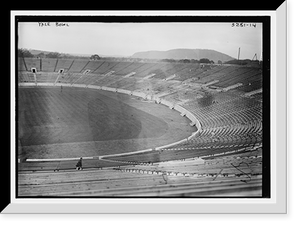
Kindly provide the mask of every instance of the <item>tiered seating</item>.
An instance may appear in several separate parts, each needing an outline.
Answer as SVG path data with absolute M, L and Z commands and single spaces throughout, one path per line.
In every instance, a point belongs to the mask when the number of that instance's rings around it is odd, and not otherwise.
M 172 147 L 178 149 L 178 148 L 183 149 L 206 149 L 214 147 L 215 148 L 222 148 L 245 147 L 251 147 L 261 143 L 262 139 L 261 131 L 262 129 L 261 123 L 254 124 L 240 127 L 236 126 L 220 128 L 215 128 L 205 131 L 201 131 L 198 136 L 186 142 Z
M 119 63 L 114 66 L 114 71 L 115 71 L 114 75 L 125 76 L 127 74 L 125 70 L 123 70 L 131 66 L 132 68 L 133 63 L 131 62 L 122 62 L 120 61 Z
M 119 76 L 120 75 L 126 75 L 132 72 L 137 72 L 135 73 L 142 71 L 145 67 L 146 65 L 147 67 L 147 64 L 138 62 L 132 62 L 131 64 L 126 67 L 124 67 L 117 72 Z
M 184 81 L 187 80 L 191 78 L 195 78 L 199 76 L 202 73 L 206 71 L 206 67 L 203 67 L 199 64 L 185 64 L 186 66 L 180 69 L 176 72 L 175 71 L 176 77 L 175 76 L 174 80 Z
M 21 81 L 21 83 L 25 82 L 26 84 L 26 82 L 33 83 L 35 82 L 35 79 L 33 73 L 29 72 L 19 72 L 18 75 L 18 80 L 19 84 Z
M 199 88 L 186 84 L 181 84 L 177 84 L 177 85 L 173 87 L 170 87 L 171 92 L 168 94 L 161 97 L 162 98 L 175 104 L 181 104 L 191 102 L 189 101 L 193 100 L 193 102 L 199 98 L 200 98 L 205 94 Z
M 168 69 L 165 70 L 165 73 L 168 75 L 172 75 L 176 74 L 177 77 L 177 74 L 181 75 L 180 72 L 186 68 L 190 67 L 190 64 L 179 63 L 175 63 L 173 64 L 168 64 L 170 65 Z
M 159 79 L 165 79 L 171 74 L 168 72 L 166 72 L 171 70 L 173 69 L 173 65 L 168 63 L 164 63 L 166 64 L 161 64 L 159 69 L 157 69 L 150 73 L 155 73 L 155 76 L 152 78 Z
M 227 75 L 232 74 L 241 68 L 237 67 L 225 66 L 218 66 L 211 70 L 207 71 L 201 74 L 200 75 L 198 78 L 199 80 L 196 82 L 204 83 L 204 84 L 210 81 L 217 80 L 219 80 L 223 78 Z
M 26 65 L 27 70 L 30 71 L 32 67 L 33 68 L 36 68 L 37 71 L 42 71 L 40 70 L 41 62 L 39 58 L 24 58 L 24 61 Z
M 21 196 L 82 196 L 99 196 L 103 197 L 120 196 L 156 196 L 160 197 L 167 196 L 201 196 L 234 194 L 236 196 L 259 196 L 261 193 L 262 182 L 261 181 L 261 156 L 248 156 L 244 155 L 239 159 L 234 157 L 222 162 L 217 159 L 212 161 L 209 160 L 204 162 L 199 159 L 194 159 L 190 160 L 149 164 L 145 163 L 136 165 L 123 165 L 119 163 L 117 168 L 85 169 L 82 171 L 77 171 L 65 168 L 55 172 L 47 170 L 38 171 L 31 173 L 23 168 L 18 175 L 19 180 L 18 195 Z
M 81 72 L 89 62 L 90 61 L 84 60 L 77 60 L 75 59 L 73 63 L 72 61 L 72 64 L 68 70 L 68 72 L 72 72 L 77 73 Z
M 224 145 L 210 144 L 210 146 L 205 145 L 201 146 L 201 144 L 194 144 L 194 147 L 191 146 L 191 143 L 185 143 L 191 147 L 188 147 L 183 145 L 173 146 L 169 148 L 166 148 L 155 151 L 149 151 L 137 154 L 127 154 L 116 156 L 111 157 L 103 158 L 103 160 L 113 160 L 120 163 L 134 164 L 145 163 L 155 163 L 173 160 L 184 160 L 194 158 L 213 157 L 221 155 L 219 154 L 224 154 L 243 153 L 248 150 L 249 151 L 253 151 L 262 145 L 258 143 L 253 146 L 249 146 L 246 144 L 234 144 Z
M 238 99 L 219 104 L 212 105 L 208 107 L 193 109 L 190 107 L 188 107 L 188 110 L 194 113 L 202 124 L 202 129 L 220 127 L 228 125 L 242 124 L 246 124 L 256 120 L 261 120 L 261 113 L 258 112 L 261 111 L 261 103 L 257 103 L 255 102 L 251 103 L 252 100 L 248 100 L 243 98 L 238 98 Z M 257 114 L 257 119 L 255 118 Z
M 59 75 L 54 73 L 50 72 L 52 73 L 37 73 L 36 76 L 37 83 L 54 83 L 56 80 L 58 76 Z
M 36 83 L 59 83 L 93 85 L 102 86 L 144 93 L 181 106 L 194 115 L 201 124 L 201 129 L 191 138 L 172 146 L 132 154 L 110 155 L 83 161 L 84 170 L 75 172 L 76 160 L 68 161 L 38 162 L 23 162 L 19 164 L 19 196 L 26 196 L 129 196 L 197 196 L 222 195 L 261 195 L 262 155 L 262 93 L 257 93 L 245 98 L 241 94 L 259 89 L 262 85 L 262 77 L 260 69 L 251 67 L 173 63 L 160 62 L 156 63 L 126 62 L 110 60 L 90 61 L 86 60 L 52 59 L 42 59 L 42 69 L 46 70 L 39 73 L 40 59 L 25 59 L 19 62 L 18 82 L 35 82 L 34 74 L 28 71 L 32 67 L 37 68 Z M 221 90 L 241 82 L 243 85 L 228 91 Z M 64 73 L 58 74 L 58 69 L 64 69 Z M 84 74 L 85 70 L 90 70 L 88 74 Z M 213 86 L 220 88 L 213 90 Z
M 169 76 L 175 74 L 177 76 L 173 79 L 176 80 L 180 80 L 182 81 L 200 72 L 196 71 L 198 70 L 202 70 L 200 66 L 197 64 L 193 64 L 173 63 L 148 63 L 144 65 L 146 66 L 145 67 L 141 67 L 137 72 L 137 76 L 140 77 L 145 77 L 151 74 L 156 74 L 152 77 L 158 79 L 165 79 Z M 182 79 L 188 72 L 189 76 Z
M 117 161 L 120 163 L 129 163 L 133 164 L 132 166 L 124 165 L 119 167 L 120 170 L 124 172 L 135 172 L 149 175 L 150 174 L 157 174 L 171 176 L 199 177 L 204 178 L 210 177 L 214 180 L 218 178 L 225 179 L 229 177 L 239 177 L 243 176 L 249 179 L 244 179 L 251 182 L 252 178 L 262 174 L 262 157 L 261 148 L 257 148 L 250 150 L 240 148 L 238 152 L 232 153 L 232 147 L 231 150 L 227 150 L 223 149 L 224 153 L 215 153 L 204 151 L 196 157 L 190 156 L 189 158 L 189 153 L 195 153 L 193 150 L 184 152 L 188 154 L 184 156 L 182 151 L 173 150 L 169 149 L 161 151 L 160 150 L 159 159 L 155 160 L 155 157 L 153 153 L 144 154 L 140 154 L 133 156 L 112 157 L 108 159 Z M 171 159 L 166 158 L 165 155 L 169 155 Z M 205 159 L 198 159 L 201 155 Z M 173 158 L 177 156 L 177 160 Z M 173 159 L 177 161 L 169 161 Z M 212 149 L 213 152 L 216 149 Z
M 242 162 L 249 164 L 241 166 L 241 168 L 248 172 L 251 167 L 251 173 L 260 174 L 262 173 L 261 165 L 262 163 L 262 159 L 261 155 L 257 155 L 252 152 L 247 152 L 242 154 L 228 156 L 224 158 L 217 157 L 213 159 L 209 159 L 205 160 L 200 158 L 194 158 L 182 160 L 168 161 L 164 162 L 152 163 L 141 163 L 133 165 L 124 165 L 119 167 L 120 170 L 139 170 L 138 172 L 144 171 L 142 172 L 148 174 L 151 170 L 152 174 L 154 171 L 164 173 L 168 175 L 178 175 L 179 173 L 183 174 L 187 174 L 190 176 L 198 175 L 196 176 L 207 176 L 208 174 L 212 174 L 216 175 L 222 168 L 222 175 L 226 174 L 227 176 L 230 174 L 236 175 L 242 172 L 238 170 L 231 164 L 238 165 Z
M 103 78 L 103 76 L 89 73 L 90 74 L 84 75 L 83 75 L 75 81 L 74 80 L 74 84 L 83 84 L 87 85 L 92 84 L 97 80 L 101 78 Z
M 74 62 L 76 60 L 70 59 L 58 59 L 58 61 L 54 70 L 56 72 L 57 72 L 61 69 L 65 69 L 63 70 L 67 72 Z
M 42 63 L 42 70 L 40 71 L 47 72 L 55 72 L 55 66 L 57 65 L 58 61 L 58 59 L 49 58 L 49 59 L 47 58 L 45 59 L 41 59 Z
M 18 70 L 19 72 L 23 71 L 27 71 L 31 69 L 29 69 L 28 70 L 24 59 L 22 58 L 18 58 Z
M 159 69 L 160 67 L 159 63 L 148 63 L 138 69 L 136 73 L 136 75 L 138 78 L 142 78 L 148 76 L 146 75 L 152 74 L 153 71 Z
M 104 61 L 100 60 L 95 60 L 97 61 L 89 61 L 87 65 L 82 69 L 82 73 L 83 72 L 86 70 L 90 70 L 91 72 L 95 71 L 99 66 L 100 68 L 101 63 L 102 65 Z
M 254 75 L 254 76 L 258 74 L 259 76 L 259 70 L 254 68 L 243 68 L 241 67 L 234 71 L 235 72 L 225 74 L 221 79 L 220 77 L 220 82 L 217 84 L 216 85 L 221 87 L 225 87 L 229 86 L 233 84 L 240 83 L 247 84 L 251 77 Z
M 213 143 L 214 141 L 222 139 L 224 143 L 224 141 L 228 140 L 232 142 L 236 140 L 239 144 L 244 142 L 243 137 L 247 138 L 251 138 L 252 134 L 255 138 L 254 142 L 261 141 L 262 121 L 262 107 L 261 103 L 251 99 L 243 98 L 239 97 L 234 99 L 230 99 L 221 103 L 217 103 L 200 108 L 196 106 L 192 106 L 190 105 L 185 107 L 195 115 L 201 124 L 201 131 L 199 136 L 196 142 L 197 144 L 201 144 L 201 142 L 208 141 Z
M 244 92 L 248 92 L 256 90 L 260 88 L 262 88 L 262 76 L 259 74 L 255 76 L 256 77 L 250 80 L 250 79 L 244 84 L 245 85 L 238 88 L 237 89 Z
M 123 89 L 133 85 L 139 80 L 135 78 L 120 78 L 120 80 L 118 80 L 110 84 L 109 83 L 109 87 L 115 88 L 119 88 Z
M 72 80 L 73 81 L 79 78 L 80 75 L 79 74 L 71 73 L 63 73 L 65 74 L 61 74 L 58 79 L 57 82 L 58 83 L 68 83 L 72 84 Z
M 101 65 L 94 70 L 93 73 L 98 74 L 105 74 L 109 72 L 109 71 L 113 71 L 114 66 L 118 64 L 118 61 L 104 61 Z
M 242 84 L 242 86 L 239 86 L 235 89 L 246 92 L 260 88 L 262 85 L 262 80 L 261 69 L 257 68 L 244 67 L 232 66 L 219 66 L 214 69 L 216 70 L 211 70 L 205 73 L 199 74 L 198 80 L 192 81 L 195 83 L 207 84 L 213 81 L 217 81 L 212 85 L 222 88 L 230 87 L 230 86 L 238 84 Z
M 153 85 L 152 89 L 152 93 L 156 95 L 159 94 L 166 94 L 174 92 L 174 87 L 178 87 L 181 83 L 177 81 L 160 81 L 162 82 L 157 82 L 159 83 Z
M 140 79 L 137 77 L 134 78 L 139 79 L 135 82 L 137 83 L 132 84 L 131 86 L 127 86 L 126 89 L 132 91 L 141 91 L 147 93 L 152 91 L 152 87 L 161 82 L 162 81 L 158 80 Z
M 108 76 L 104 76 L 100 77 L 95 81 L 92 83 L 91 83 L 92 85 L 103 86 L 108 86 L 113 83 L 121 79 L 119 76 L 110 75 Z

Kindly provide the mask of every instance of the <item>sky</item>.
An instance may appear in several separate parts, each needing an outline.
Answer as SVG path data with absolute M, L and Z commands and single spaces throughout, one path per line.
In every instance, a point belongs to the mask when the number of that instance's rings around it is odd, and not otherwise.
M 33 49 L 63 53 L 78 54 L 86 54 L 90 55 L 94 54 L 116 56 L 130 56 L 137 52 L 155 50 L 163 51 L 180 48 L 199 49 L 212 49 L 237 58 L 238 54 L 238 50 L 240 47 L 240 59 L 252 59 L 256 53 L 259 60 L 262 52 L 262 24 L 256 23 L 256 27 L 249 23 L 242 27 L 233 26 L 232 23 L 101 23 L 97 22 L 93 23 L 79 22 L 67 23 L 67 26 L 57 26 L 55 22 L 46 23 L 42 24 L 37 22 L 20 22 L 18 25 L 18 48 Z

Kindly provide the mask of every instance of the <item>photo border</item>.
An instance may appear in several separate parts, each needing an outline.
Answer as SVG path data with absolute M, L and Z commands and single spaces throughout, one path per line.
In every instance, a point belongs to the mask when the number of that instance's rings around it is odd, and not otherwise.
M 16 199 L 13 192 L 11 198 L 11 203 L 6 212 L 12 212 L 11 208 L 21 204 L 27 206 L 33 205 L 31 211 L 39 213 L 47 213 L 51 211 L 55 213 L 63 213 L 67 210 L 71 213 L 118 213 L 176 213 L 180 212 L 185 213 L 216 213 L 223 212 L 227 213 L 229 211 L 227 205 L 239 204 L 232 208 L 230 212 L 244 213 L 246 211 L 258 212 L 257 207 L 253 209 L 253 205 L 261 204 L 268 205 L 279 202 L 277 198 L 278 190 L 275 190 L 275 183 L 278 187 L 278 182 L 275 178 L 279 154 L 276 149 L 281 140 L 275 140 L 278 135 L 278 131 L 283 132 L 286 130 L 278 130 L 278 126 L 277 110 L 282 110 L 282 108 L 279 109 L 278 106 L 282 107 L 282 103 L 287 100 L 279 100 L 279 105 L 277 104 L 278 99 L 275 97 L 285 90 L 284 83 L 278 83 L 278 79 L 276 72 L 276 61 L 275 57 L 284 57 L 284 55 L 276 55 L 279 49 L 276 43 L 276 33 L 285 35 L 282 33 L 278 33 L 276 26 L 277 18 L 274 12 L 221 12 L 228 17 L 229 15 L 236 16 L 241 14 L 254 15 L 267 15 L 271 17 L 271 64 L 272 78 L 276 75 L 276 79 L 271 79 L 271 129 L 271 147 L 272 151 L 271 160 L 271 199 L 243 199 L 202 199 L 173 199 L 166 201 L 163 199 L 153 199 L 145 201 L 144 199 L 121 199 L 101 199 L 101 201 L 96 201 L 93 199 L 65 199 L 61 200 L 53 199 L 40 199 L 32 201 L 32 199 Z M 220 12 L 210 13 L 205 12 L 205 16 L 213 16 L 220 15 Z M 74 203 L 79 203 L 81 206 L 73 206 Z M 12 171 L 16 163 L 12 162 Z M 88 205 L 91 205 L 92 209 L 87 209 Z M 17 185 L 12 184 L 12 190 Z M 203 12 L 196 12 L 202 16 Z M 279 80 L 286 80 L 283 76 Z M 279 148 L 286 148 L 285 144 Z M 246 209 L 240 205 L 247 205 Z M 52 209 L 58 204 L 58 208 Z M 68 205 L 71 209 L 65 209 Z M 277 114 L 274 116 L 274 109 Z M 132 206 L 129 210 L 128 205 Z M 281 94 L 279 97 L 284 98 Z M 284 151 L 280 155 L 284 155 Z M 12 145 L 12 150 L 15 148 Z M 276 166 L 273 165 L 276 161 Z M 274 130 L 276 130 L 276 136 Z M 265 208 L 263 211 L 266 212 Z

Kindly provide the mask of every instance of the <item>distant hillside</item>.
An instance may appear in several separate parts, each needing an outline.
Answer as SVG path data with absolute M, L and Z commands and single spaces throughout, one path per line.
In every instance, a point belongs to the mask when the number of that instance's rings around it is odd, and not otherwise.
M 135 58 L 156 59 L 198 59 L 207 58 L 217 63 L 218 61 L 219 60 L 223 62 L 233 60 L 235 59 L 230 56 L 214 50 L 202 49 L 171 49 L 173 50 L 163 51 L 153 51 L 137 52 L 130 57 Z

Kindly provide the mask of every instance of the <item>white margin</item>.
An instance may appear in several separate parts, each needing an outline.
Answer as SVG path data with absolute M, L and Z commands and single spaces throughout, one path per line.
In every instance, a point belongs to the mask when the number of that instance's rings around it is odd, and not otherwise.
M 286 192 L 286 155 L 287 148 L 286 141 L 286 102 L 286 49 L 287 3 L 286 1 L 275 11 L 198 11 L 191 11 L 187 12 L 177 11 L 155 11 L 151 12 L 145 11 L 140 13 L 136 12 L 112 11 L 91 11 L 87 12 L 75 11 L 55 11 L 51 12 L 41 11 L 11 11 L 11 37 L 14 37 L 14 16 L 19 15 L 117 15 L 184 15 L 217 16 L 223 15 L 230 16 L 252 16 L 267 15 L 271 16 L 272 42 L 272 51 L 271 55 L 272 67 L 272 72 L 277 71 L 276 78 L 274 78 L 274 74 L 271 75 L 272 87 L 272 95 L 277 94 L 271 98 L 272 131 L 271 135 L 272 143 L 271 168 L 272 192 L 271 199 L 198 199 L 125 199 L 20 199 L 15 198 L 15 154 L 14 132 L 15 122 L 14 115 L 14 63 L 14 41 L 11 42 L 11 70 L 12 74 L 11 79 L 11 147 L 12 151 L 11 158 L 11 203 L 4 209 L 2 213 L 115 213 L 219 213 L 287 213 L 287 207 L 286 202 L 287 197 Z M 276 55 L 274 55 L 274 46 L 276 50 Z M 274 186 L 274 179 L 276 183 Z

